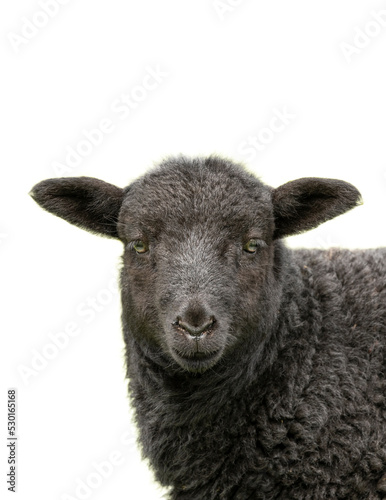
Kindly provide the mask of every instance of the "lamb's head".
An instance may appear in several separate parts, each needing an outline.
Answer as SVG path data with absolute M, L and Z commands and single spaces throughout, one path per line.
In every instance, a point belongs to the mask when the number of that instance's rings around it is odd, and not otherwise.
M 290 182 L 276 189 L 269 188 L 239 166 L 217 157 L 190 159 L 181 157 L 168 160 L 124 189 L 87 177 L 51 179 L 37 184 L 30 194 L 43 208 L 89 231 L 119 239 L 124 243 L 123 265 L 121 277 L 124 335 L 132 335 L 140 345 L 190 372 L 202 372 L 213 366 L 227 353 L 252 336 L 260 336 L 259 340 L 263 343 L 278 306 L 280 291 L 280 258 L 277 240 L 285 236 L 308 230 L 354 207 L 360 201 L 360 193 L 351 185 L 339 180 L 308 178 Z

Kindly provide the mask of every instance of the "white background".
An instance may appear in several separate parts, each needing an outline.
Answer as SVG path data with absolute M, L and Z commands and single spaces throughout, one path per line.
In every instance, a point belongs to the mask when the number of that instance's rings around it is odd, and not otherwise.
M 6 387 L 18 388 L 18 498 L 44 500 L 77 498 L 153 500 L 163 496 L 133 443 L 120 328 L 120 307 L 116 282 L 121 243 L 88 234 L 41 210 L 27 194 L 33 185 L 42 179 L 58 176 L 58 162 L 64 164 L 68 148 L 76 148 L 85 137 L 82 131 L 95 129 L 103 119 L 110 119 L 111 130 L 80 162 L 62 175 L 89 175 L 123 186 L 168 154 L 203 155 L 217 153 L 247 163 L 248 168 L 273 187 L 302 176 L 338 177 L 353 183 L 363 193 L 364 205 L 305 235 L 288 239 L 288 245 L 326 248 L 330 246 L 364 247 L 385 245 L 386 163 L 385 159 L 386 103 L 386 1 L 352 0 L 313 2 L 308 0 L 242 1 L 182 0 L 108 0 L 51 1 L 51 19 L 40 14 L 45 0 L 2 0 L 0 9 L 1 29 L 1 143 L 0 226 L 2 381 L 1 399 L 1 494 L 6 493 Z M 33 374 L 23 378 L 21 371 L 31 367 L 35 357 L 50 352 L 51 337 L 63 331 L 75 322 L 80 332 Z M 242 153 L 241 143 L 258 135 L 270 141 L 252 159 Z M 123 94 L 133 93 L 139 100 L 126 118 L 111 108 Z M 277 110 L 286 110 L 293 117 L 280 132 L 265 132 Z M 145 94 L 139 88 L 151 67 L 163 73 L 162 81 Z M 120 463 L 105 469 L 106 478 L 96 475 L 95 466 L 109 459 L 120 456 Z M 85 314 L 89 298 L 97 300 L 98 312 Z M 80 480 L 93 485 L 89 491 L 76 491 Z M 382 12 L 384 23 L 374 20 L 375 13 Z M 33 20 L 40 28 L 25 28 Z M 23 28 L 29 37 L 20 42 Z

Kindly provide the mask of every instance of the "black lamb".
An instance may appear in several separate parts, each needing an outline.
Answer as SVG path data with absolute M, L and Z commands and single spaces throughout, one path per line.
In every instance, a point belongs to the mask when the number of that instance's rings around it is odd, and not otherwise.
M 144 457 L 148 458 L 157 480 L 169 489 L 170 500 L 343 499 L 356 500 L 386 498 L 386 248 L 367 250 L 289 250 L 281 238 L 306 231 L 351 209 L 361 202 L 359 190 L 344 181 L 320 178 L 302 178 L 271 189 L 238 164 L 216 157 L 190 159 L 183 156 L 167 160 L 124 189 L 90 177 L 58 178 L 41 181 L 30 194 L 44 209 L 88 231 L 122 240 L 124 250 L 121 274 L 122 318 L 129 386 Z

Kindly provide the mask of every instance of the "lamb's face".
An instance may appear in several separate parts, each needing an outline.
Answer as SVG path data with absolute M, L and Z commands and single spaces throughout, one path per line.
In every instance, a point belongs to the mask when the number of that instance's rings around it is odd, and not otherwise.
M 119 229 L 120 237 L 125 242 L 124 265 L 122 276 L 123 315 L 132 332 L 137 332 L 143 340 L 157 345 L 180 366 L 189 371 L 203 371 L 214 365 L 228 351 L 248 333 L 248 325 L 258 323 L 260 311 L 258 305 L 272 265 L 272 248 L 273 216 L 269 189 L 247 175 L 221 169 L 193 169 L 189 166 L 185 168 L 156 171 L 131 186 L 125 198 L 120 215 Z
M 268 188 L 238 165 L 216 157 L 189 159 L 182 157 L 170 160 L 124 189 L 94 178 L 84 177 L 47 179 L 35 185 L 30 194 L 44 209 L 86 230 L 121 240 L 125 244 L 124 263 L 121 278 L 123 313 L 125 335 L 135 335 L 138 342 L 159 350 L 184 369 L 195 372 L 206 371 L 247 337 L 259 335 L 266 339 L 270 320 L 274 321 L 278 297 L 276 288 L 280 286 L 280 262 L 275 261 L 275 240 L 310 229 L 360 204 L 360 194 L 355 187 L 343 181 L 332 179 L 304 178 L 289 182 L 275 189 Z

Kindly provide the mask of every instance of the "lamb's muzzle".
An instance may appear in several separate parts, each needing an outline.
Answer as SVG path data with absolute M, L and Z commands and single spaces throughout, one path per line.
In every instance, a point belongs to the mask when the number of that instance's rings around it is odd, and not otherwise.
M 208 318 L 210 319 L 200 324 L 191 324 L 188 322 L 183 321 L 179 316 L 176 321 L 176 325 L 181 329 L 184 330 L 189 337 L 193 337 L 196 340 L 200 340 L 204 338 L 208 334 L 212 331 L 215 321 L 214 317 Z
M 191 371 L 203 371 L 212 365 L 212 361 L 217 361 L 221 355 L 222 350 L 213 342 L 212 337 L 218 333 L 218 323 L 214 315 L 209 315 L 206 308 L 191 303 L 175 320 L 172 324 L 172 329 L 174 332 L 174 342 L 171 349 L 173 356 L 182 367 Z

